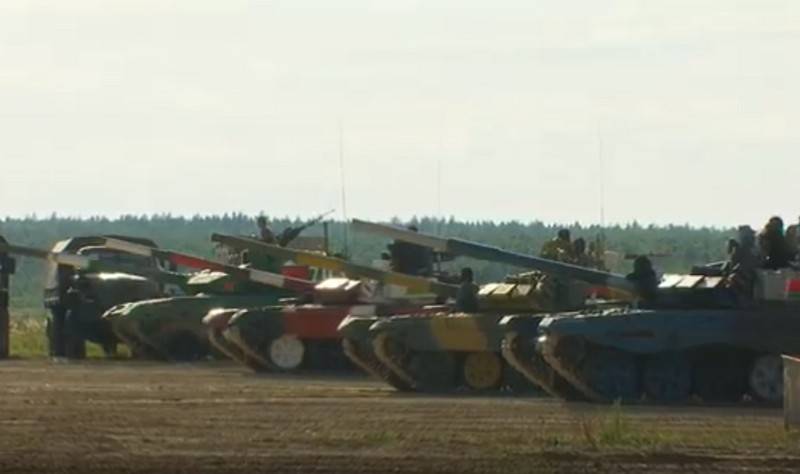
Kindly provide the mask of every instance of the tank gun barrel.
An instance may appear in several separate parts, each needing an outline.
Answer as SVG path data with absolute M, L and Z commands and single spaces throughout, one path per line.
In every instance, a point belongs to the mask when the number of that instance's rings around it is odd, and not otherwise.
M 49 260 L 59 264 L 73 267 L 81 269 L 87 269 L 92 266 L 93 260 L 86 256 L 63 252 L 53 252 L 46 250 L 33 247 L 0 243 L 0 252 L 15 255 L 43 260 Z
M 130 242 L 108 238 L 105 244 L 108 248 L 146 257 L 153 257 L 165 260 L 177 266 L 183 266 L 198 270 L 207 270 L 218 271 L 226 273 L 234 278 L 276 288 L 284 288 L 303 293 L 308 293 L 314 291 L 315 283 L 311 281 L 255 269 L 238 267 L 183 253 L 160 249 Z
M 323 255 L 311 252 L 286 248 L 266 243 L 250 238 L 218 234 L 212 234 L 211 240 L 237 249 L 266 254 L 282 260 L 291 260 L 295 263 L 342 273 L 355 278 L 368 278 L 382 283 L 400 286 L 416 292 L 434 293 L 438 296 L 455 296 L 458 290 L 457 285 L 447 284 L 431 279 L 383 270 L 364 265 L 348 262 L 342 259 Z
M 636 286 L 622 275 L 596 270 L 575 265 L 502 249 L 497 247 L 456 238 L 445 238 L 407 230 L 392 226 L 353 219 L 352 224 L 354 230 L 363 231 L 430 248 L 437 251 L 488 261 L 507 264 L 585 282 L 594 285 L 603 286 L 631 293 L 636 293 Z

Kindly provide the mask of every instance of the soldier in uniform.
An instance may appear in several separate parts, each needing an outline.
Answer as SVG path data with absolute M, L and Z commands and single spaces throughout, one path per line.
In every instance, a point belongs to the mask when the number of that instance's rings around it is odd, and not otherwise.
M 541 257 L 553 260 L 568 262 L 572 261 L 574 257 L 573 252 L 573 247 L 571 240 L 570 231 L 567 229 L 561 229 L 555 238 L 545 243 L 541 251 Z
M 790 256 L 790 260 L 797 262 L 800 258 L 800 227 L 798 224 L 794 224 L 787 227 L 785 236 L 786 238 L 786 243 Z
M 587 252 L 587 248 L 586 241 L 582 238 L 576 238 L 572 245 L 573 251 L 573 263 L 580 266 L 589 268 L 595 266 L 595 263 L 592 257 Z
M 456 310 L 460 312 L 474 312 L 478 311 L 478 300 L 477 296 L 479 289 L 478 285 L 474 283 L 474 277 L 472 269 L 470 267 L 466 267 L 461 270 L 460 283 L 456 298 Z
M 652 263 L 647 256 L 639 255 L 634 261 L 633 271 L 626 276 L 627 280 L 632 282 L 636 287 L 638 292 L 646 302 L 654 300 L 656 296 L 658 287 L 658 276 L 653 268 Z
M 266 243 L 271 244 L 276 244 L 276 239 L 275 235 L 268 225 L 267 220 L 265 216 L 261 215 L 262 216 L 258 216 L 257 221 L 258 235 L 259 239 Z
M 758 236 L 758 242 L 764 268 L 776 270 L 787 267 L 791 259 L 790 251 L 784 233 L 784 227 L 783 220 L 779 217 L 773 216 L 764 227 Z
M 752 298 L 756 275 L 756 270 L 759 265 L 759 259 L 756 253 L 756 246 L 755 231 L 748 225 L 738 227 L 737 235 L 737 239 L 731 239 L 728 244 L 728 250 L 729 258 L 726 264 L 723 272 L 726 278 L 728 287 L 735 291 L 737 295 L 747 298 Z

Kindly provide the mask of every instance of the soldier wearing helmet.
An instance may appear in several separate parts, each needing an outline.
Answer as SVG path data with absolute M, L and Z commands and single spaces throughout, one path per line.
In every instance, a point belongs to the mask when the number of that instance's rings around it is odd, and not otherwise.
M 268 225 L 266 217 L 262 215 L 259 215 L 256 220 L 258 231 L 258 235 L 259 239 L 266 243 L 271 244 L 276 244 L 276 239 L 275 235 Z
M 545 243 L 540 254 L 544 258 L 560 261 L 569 262 L 573 262 L 575 254 L 569 230 L 567 229 L 561 229 L 555 238 Z
M 780 217 L 772 216 L 757 237 L 764 268 L 773 270 L 787 267 L 791 259 L 790 250 L 784 235 L 784 225 L 783 221 Z

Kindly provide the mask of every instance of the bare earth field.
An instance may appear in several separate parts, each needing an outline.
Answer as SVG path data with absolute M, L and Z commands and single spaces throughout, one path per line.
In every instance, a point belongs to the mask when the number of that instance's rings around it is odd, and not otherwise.
M 800 438 L 784 432 L 780 410 L 742 407 L 598 407 L 564 404 L 550 399 L 498 397 L 435 397 L 398 394 L 364 378 L 258 376 L 229 364 L 168 365 L 107 361 L 64 364 L 41 360 L 0 362 L 0 473 L 38 473 L 251 472 L 417 472 L 482 473 L 497 472 L 800 472 Z

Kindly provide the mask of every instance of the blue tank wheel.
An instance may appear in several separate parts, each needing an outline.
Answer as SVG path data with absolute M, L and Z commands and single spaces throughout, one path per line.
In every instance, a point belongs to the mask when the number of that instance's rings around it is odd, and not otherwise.
M 410 355 L 408 365 L 408 369 L 414 379 L 417 391 L 425 392 L 440 392 L 449 391 L 455 388 L 456 382 L 457 365 L 454 356 L 448 352 L 415 352 Z
M 684 401 L 690 396 L 692 383 L 691 363 L 686 357 L 680 354 L 658 354 L 645 359 L 642 377 L 642 383 L 644 391 L 648 398 L 658 402 L 675 403 Z
M 606 399 L 610 401 L 620 400 L 625 401 L 635 401 L 640 398 L 639 381 L 636 359 L 626 354 L 609 350 L 591 350 L 586 354 L 586 359 L 580 370 L 582 378 L 593 390 Z
M 717 353 L 699 353 L 696 358 L 696 362 L 693 371 L 693 381 L 694 393 L 707 403 L 732 403 L 739 402 L 747 390 L 747 365 L 733 354 Z
M 769 403 L 780 403 L 783 398 L 783 364 L 780 356 L 773 354 L 768 354 L 757 357 L 754 361 L 748 377 L 750 392 L 755 398 L 761 401 Z

